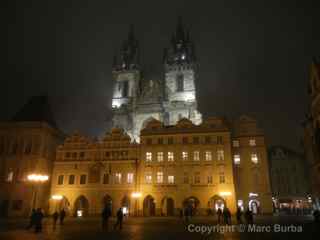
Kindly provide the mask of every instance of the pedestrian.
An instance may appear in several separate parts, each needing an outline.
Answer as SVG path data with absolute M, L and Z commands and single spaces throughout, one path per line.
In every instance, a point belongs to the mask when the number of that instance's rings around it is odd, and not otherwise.
M 231 214 L 228 208 L 226 206 L 223 210 L 223 211 L 222 215 L 223 213 L 224 224 L 225 224 L 229 225 L 231 217 Z
M 188 207 L 185 207 L 184 210 L 184 215 L 186 224 L 187 223 L 189 223 L 189 211 Z
M 109 219 L 111 215 L 111 210 L 109 206 L 105 206 L 105 208 L 103 210 L 101 216 L 102 214 L 102 228 L 103 230 L 107 230 L 108 232 L 108 227 Z
M 42 231 L 42 221 L 44 216 L 42 212 L 41 208 L 39 208 L 36 210 L 35 219 L 35 233 L 38 233 Z
M 65 216 L 66 216 L 66 213 L 64 209 L 63 208 L 60 212 L 59 216 L 60 224 L 61 225 L 63 225 Z
M 28 230 L 34 226 L 35 224 L 36 210 L 34 209 L 32 209 L 32 213 L 31 211 L 29 226 L 28 224 L 27 229 Z
M 120 209 L 117 211 L 117 220 L 114 226 L 114 230 L 115 229 L 119 226 L 120 231 L 122 229 L 123 213 L 122 208 L 118 208 Z
M 55 211 L 52 216 L 53 218 L 53 227 L 54 231 L 56 228 L 56 224 L 59 217 L 59 215 L 57 211 Z
M 248 207 L 245 213 L 245 216 L 247 224 L 253 224 L 253 213 L 252 212 Z
M 241 209 L 239 206 L 237 209 L 236 216 L 237 222 L 238 224 L 242 224 L 242 214 L 243 214 Z
M 320 211 L 318 210 L 314 210 L 313 214 L 314 220 L 314 222 L 319 223 L 320 223 Z
M 219 225 L 222 221 L 222 212 L 221 208 L 218 208 L 217 213 L 218 219 L 218 223 Z

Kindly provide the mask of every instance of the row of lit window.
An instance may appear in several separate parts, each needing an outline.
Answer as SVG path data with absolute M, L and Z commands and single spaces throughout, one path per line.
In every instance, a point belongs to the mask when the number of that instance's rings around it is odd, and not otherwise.
M 223 161 L 224 159 L 224 150 L 220 149 L 221 150 L 217 150 L 217 160 L 219 161 Z M 212 152 L 210 151 L 205 151 L 204 153 L 204 157 L 205 161 L 212 161 Z M 164 152 L 157 152 L 156 155 L 156 160 L 159 162 L 163 162 L 164 160 Z M 146 152 L 145 159 L 146 162 L 152 162 L 153 158 L 153 153 L 151 152 Z M 181 153 L 181 157 L 183 161 L 187 161 L 189 157 L 189 152 L 185 151 L 182 151 Z M 193 151 L 193 160 L 196 161 L 200 161 L 200 151 Z M 174 160 L 174 152 L 167 152 L 167 161 L 169 162 L 173 162 Z
M 172 137 L 164 138 L 159 138 L 155 139 L 151 138 L 147 138 L 145 142 L 149 145 L 154 144 L 173 144 L 177 143 L 188 144 L 190 143 L 195 144 L 202 144 L 200 143 L 209 144 L 213 144 L 211 143 L 219 144 L 223 144 L 223 137 L 221 136 L 205 136 L 203 137 L 195 136 L 191 138 L 192 137 L 186 137 L 186 136 L 181 138 L 181 141 L 177 141 L 177 139 Z
M 113 177 L 113 179 L 112 183 L 119 184 L 124 183 L 122 179 L 123 175 L 122 173 L 115 173 Z M 132 184 L 134 181 L 134 174 L 132 173 L 127 173 L 126 177 L 126 181 L 125 183 L 130 184 Z M 109 184 L 112 182 L 110 181 L 111 175 L 109 174 L 104 174 L 103 177 L 103 184 Z M 80 174 L 80 182 L 78 182 L 82 185 L 87 183 L 87 176 L 86 174 L 82 174 L 81 176 Z M 75 180 L 76 176 L 74 175 L 69 175 L 68 182 L 69 185 L 71 185 L 75 184 Z M 59 185 L 63 185 L 64 183 L 65 176 L 63 175 L 59 175 L 57 184 Z
M 156 175 L 156 182 L 154 183 L 160 184 L 164 184 L 164 173 L 162 172 L 157 172 Z M 200 184 L 202 182 L 200 181 L 201 177 L 200 172 L 196 172 L 193 177 L 193 179 L 192 183 L 196 184 Z M 145 183 L 148 184 L 153 184 L 152 173 L 146 173 L 145 176 Z M 168 175 L 167 178 L 167 184 L 175 184 L 175 176 L 173 175 Z M 220 172 L 219 177 L 219 183 L 223 184 L 224 182 L 225 184 L 225 176 L 223 172 Z M 184 173 L 183 182 L 185 184 L 189 184 L 189 177 L 188 173 Z M 211 184 L 213 183 L 213 179 L 212 175 L 208 175 L 210 176 L 207 176 L 207 184 Z
M 249 146 L 253 146 L 252 147 L 256 146 L 256 140 L 254 139 L 249 139 Z M 233 147 L 240 147 L 240 144 L 239 140 L 233 140 L 232 144 L 233 142 Z
M 255 153 L 251 153 L 251 162 L 255 164 L 258 164 L 258 155 Z M 241 161 L 240 154 L 235 154 L 234 157 L 234 163 L 235 165 L 239 165 Z
M 124 157 L 128 156 L 128 151 L 112 151 L 108 152 L 105 152 L 105 157 L 109 158 L 110 157 Z M 65 154 L 65 158 L 69 158 L 76 159 L 79 157 L 80 159 L 85 158 L 85 152 L 66 152 Z

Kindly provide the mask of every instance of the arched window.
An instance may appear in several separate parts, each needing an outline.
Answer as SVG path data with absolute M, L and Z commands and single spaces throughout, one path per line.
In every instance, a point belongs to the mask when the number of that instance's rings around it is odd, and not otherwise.
M 176 78 L 176 90 L 177 92 L 181 92 L 184 91 L 184 78 L 183 74 L 178 74 Z

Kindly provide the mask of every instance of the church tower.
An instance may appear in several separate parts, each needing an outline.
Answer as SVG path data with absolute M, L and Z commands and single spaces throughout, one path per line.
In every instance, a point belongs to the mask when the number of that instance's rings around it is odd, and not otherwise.
M 141 74 L 140 68 L 139 57 L 139 45 L 134 35 L 133 25 L 132 27 L 131 25 L 127 39 L 123 43 L 120 52 L 119 60 L 115 55 L 113 61 L 112 72 L 114 84 L 113 90 L 112 107 L 113 117 L 112 122 L 112 126 L 122 128 L 132 137 L 132 125 L 133 113 L 138 94 Z
M 180 18 L 176 28 L 176 32 L 172 35 L 171 40 L 170 47 L 164 50 L 164 55 L 163 60 L 165 76 L 165 100 L 164 104 L 165 112 L 165 119 L 164 117 L 165 124 L 170 125 L 175 124 L 179 119 L 184 118 L 190 119 L 195 124 L 200 124 L 202 120 L 202 116 L 197 109 L 196 86 L 197 66 L 194 43 L 191 40 L 188 32 L 183 25 Z

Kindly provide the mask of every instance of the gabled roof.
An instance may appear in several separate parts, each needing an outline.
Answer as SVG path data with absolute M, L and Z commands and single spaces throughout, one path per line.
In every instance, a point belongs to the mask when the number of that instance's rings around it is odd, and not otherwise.
M 49 100 L 47 96 L 34 96 L 29 99 L 29 101 L 13 116 L 12 121 L 21 122 L 45 122 L 52 126 L 56 128 L 57 126 L 52 113 L 51 106 L 49 102 Z

